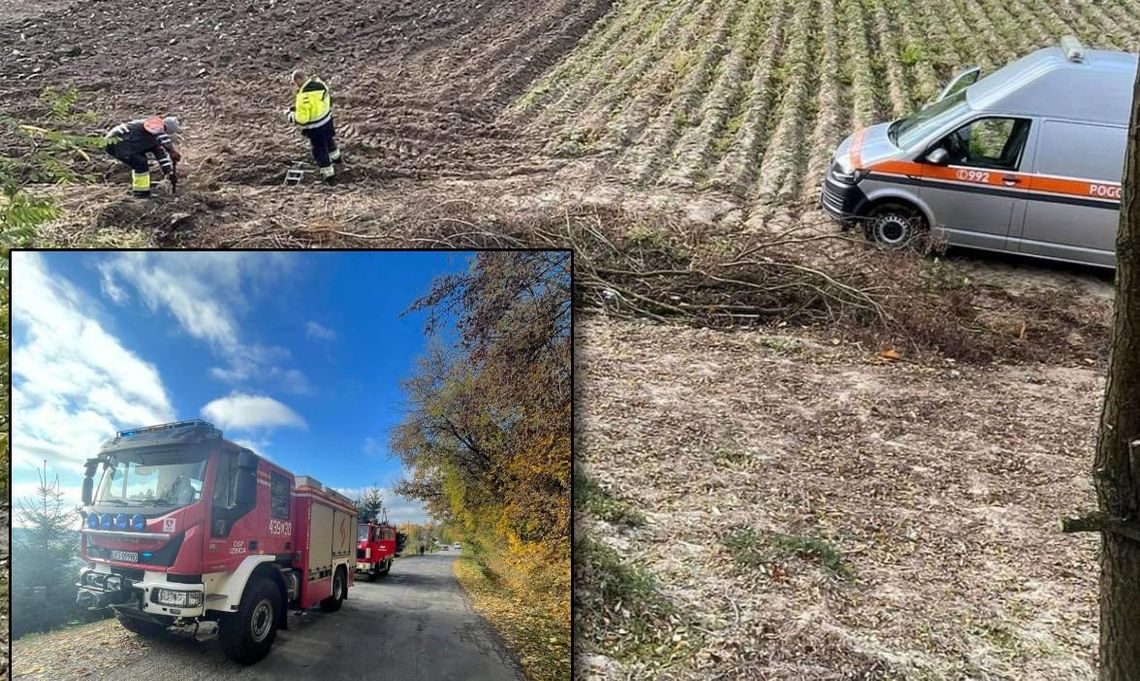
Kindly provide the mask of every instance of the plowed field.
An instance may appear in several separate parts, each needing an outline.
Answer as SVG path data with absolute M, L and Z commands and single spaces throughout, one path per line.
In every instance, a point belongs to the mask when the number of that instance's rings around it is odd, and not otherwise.
M 814 206 L 820 179 L 835 143 L 858 127 L 903 116 L 936 96 L 947 79 L 964 66 L 981 65 L 985 74 L 1066 34 L 1076 35 L 1087 45 L 1107 49 L 1135 49 L 1140 33 L 1140 5 L 1124 2 L 1069 2 L 970 0 L 631 0 L 617 4 L 585 37 L 580 48 L 537 81 L 504 118 L 544 139 L 544 153 L 559 158 L 583 160 L 567 167 L 567 173 L 628 183 L 725 192 L 743 202 L 753 225 L 764 225 L 776 216 L 793 217 Z

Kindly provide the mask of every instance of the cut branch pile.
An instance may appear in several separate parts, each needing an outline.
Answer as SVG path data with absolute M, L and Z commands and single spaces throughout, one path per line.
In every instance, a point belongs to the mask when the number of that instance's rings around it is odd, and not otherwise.
M 1078 293 L 1036 290 L 1018 293 L 974 281 L 951 262 L 910 252 L 884 253 L 867 247 L 858 236 L 835 233 L 820 234 L 817 226 L 801 222 L 783 233 L 723 236 L 673 218 L 630 214 L 608 209 L 584 208 L 506 216 L 464 199 L 433 203 L 378 224 L 374 218 L 356 218 L 360 231 L 346 231 L 344 215 L 290 229 L 289 246 L 356 247 L 381 246 L 468 248 L 573 248 L 576 297 L 579 308 L 611 316 L 720 328 L 771 325 L 832 328 L 836 334 L 878 349 L 892 347 L 921 354 L 931 351 L 959 361 L 988 362 L 997 360 L 1093 363 L 1104 361 L 1109 303 L 1078 299 Z M 224 245 L 232 247 L 262 246 L 257 235 L 247 235 Z M 280 231 L 274 228 L 275 246 L 281 246 Z

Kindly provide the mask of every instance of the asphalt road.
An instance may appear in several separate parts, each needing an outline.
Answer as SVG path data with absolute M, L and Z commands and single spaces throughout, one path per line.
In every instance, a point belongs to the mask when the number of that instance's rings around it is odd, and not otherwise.
M 413 555 L 396 561 L 389 575 L 374 582 L 357 579 L 340 611 L 326 614 L 316 609 L 290 617 L 290 630 L 279 632 L 270 654 L 249 668 L 228 661 L 214 642 L 136 640 L 141 644 L 123 655 L 121 664 L 104 659 L 96 674 L 86 673 L 82 678 L 151 679 L 247 679 L 318 678 L 327 681 L 342 679 L 387 679 L 435 681 L 526 681 L 497 635 L 470 606 L 451 570 L 455 554 Z M 63 665 L 62 659 L 50 675 L 55 679 L 81 678 Z M 115 654 L 103 647 L 104 654 Z

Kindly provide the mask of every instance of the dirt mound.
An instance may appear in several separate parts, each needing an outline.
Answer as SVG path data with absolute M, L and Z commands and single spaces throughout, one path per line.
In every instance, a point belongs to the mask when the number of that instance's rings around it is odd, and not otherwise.
M 127 230 L 149 234 L 156 245 L 164 247 L 184 247 L 195 230 L 208 228 L 219 220 L 220 214 L 228 213 L 231 219 L 241 214 L 230 201 L 211 192 L 186 192 L 176 196 L 158 194 L 147 200 L 124 195 L 121 200 L 111 202 L 98 209 L 93 217 L 91 228 L 97 231 Z

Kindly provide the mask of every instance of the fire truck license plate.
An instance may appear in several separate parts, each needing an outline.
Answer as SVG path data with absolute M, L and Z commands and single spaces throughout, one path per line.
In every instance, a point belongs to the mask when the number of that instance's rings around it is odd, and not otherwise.
M 114 550 L 110 550 L 110 557 L 112 560 L 132 562 L 138 562 L 138 552 L 130 552 Z

